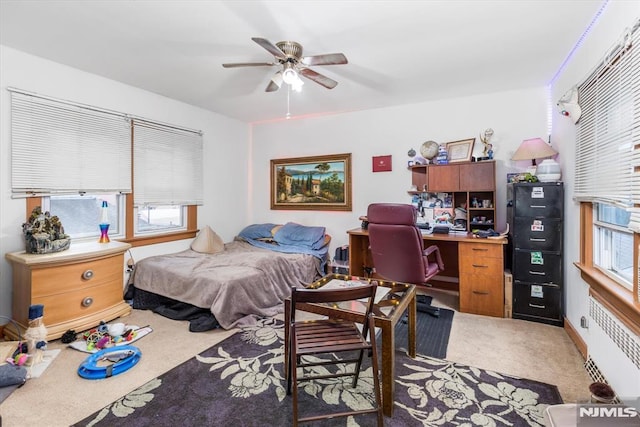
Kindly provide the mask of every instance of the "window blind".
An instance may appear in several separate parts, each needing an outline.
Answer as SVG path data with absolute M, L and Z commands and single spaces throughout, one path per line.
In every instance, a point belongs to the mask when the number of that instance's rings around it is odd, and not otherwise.
M 579 102 L 582 112 L 578 126 L 578 138 L 576 150 L 575 198 L 579 201 L 593 201 L 609 203 L 622 207 L 631 212 L 630 229 L 640 233 L 640 41 L 639 20 L 632 29 L 626 31 L 620 42 L 610 52 L 602 62 L 578 88 L 579 94 Z
M 25 197 L 33 194 L 46 195 L 50 194 L 131 192 L 131 144 L 130 123 L 125 115 L 107 112 L 22 92 L 11 90 L 11 173 L 13 197 Z
M 201 205 L 203 200 L 203 143 L 201 134 L 158 124 L 138 120 L 134 120 L 133 124 L 134 156 L 134 204 L 139 207 L 149 205 Z

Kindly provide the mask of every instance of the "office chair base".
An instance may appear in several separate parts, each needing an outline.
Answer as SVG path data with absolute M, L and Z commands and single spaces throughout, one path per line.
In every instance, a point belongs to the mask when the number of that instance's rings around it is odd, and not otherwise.
M 435 307 L 430 305 L 418 303 L 417 306 L 417 311 L 421 312 L 426 313 L 434 317 L 439 317 L 440 315 L 440 311 L 439 307 Z

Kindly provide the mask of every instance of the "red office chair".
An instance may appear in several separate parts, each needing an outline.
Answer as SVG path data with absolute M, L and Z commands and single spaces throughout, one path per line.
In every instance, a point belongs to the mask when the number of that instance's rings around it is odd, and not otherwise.
M 434 245 L 430 246 L 425 250 L 422 236 L 420 230 L 415 226 L 417 211 L 412 205 L 404 204 L 378 203 L 369 205 L 367 214 L 369 241 L 375 269 L 377 274 L 388 280 L 415 284 L 421 286 L 429 286 L 428 281 L 436 275 L 444 270 L 444 265 L 438 247 Z M 435 317 L 439 316 L 439 308 L 421 304 L 418 310 L 427 312 Z

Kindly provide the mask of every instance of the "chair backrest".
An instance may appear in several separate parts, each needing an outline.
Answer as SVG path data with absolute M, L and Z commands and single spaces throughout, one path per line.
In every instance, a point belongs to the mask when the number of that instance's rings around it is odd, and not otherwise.
M 369 241 L 376 273 L 387 279 L 406 283 L 423 284 L 425 280 L 426 264 L 423 256 L 424 244 L 420 230 L 415 225 L 417 212 L 413 206 L 408 204 L 378 203 L 369 205 L 367 213 Z
M 291 300 L 291 312 L 289 322 L 295 322 L 296 303 L 335 303 L 339 302 L 361 300 L 367 298 L 366 307 L 363 322 L 357 322 L 363 324 L 363 335 L 366 339 L 368 328 L 368 320 L 373 314 L 373 309 L 377 287 L 377 283 L 375 281 L 365 285 L 333 289 L 309 289 L 292 287 Z

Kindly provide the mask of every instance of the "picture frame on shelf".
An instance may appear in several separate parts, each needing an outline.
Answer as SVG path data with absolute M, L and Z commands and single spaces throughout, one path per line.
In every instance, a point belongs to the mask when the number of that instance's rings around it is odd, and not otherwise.
M 351 153 L 291 158 L 271 160 L 271 210 L 307 210 L 330 211 L 352 211 Z
M 471 161 L 473 149 L 475 141 L 475 137 L 471 138 L 447 143 L 446 146 L 448 154 L 448 162 L 451 163 L 469 161 Z

